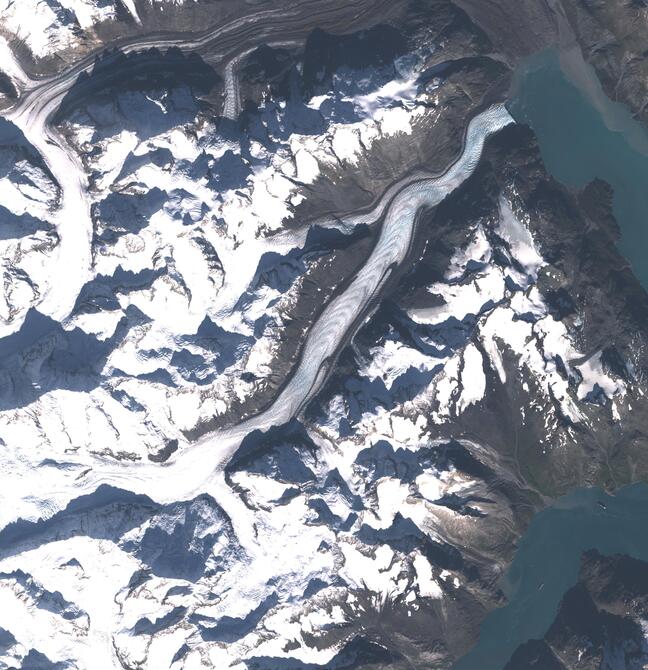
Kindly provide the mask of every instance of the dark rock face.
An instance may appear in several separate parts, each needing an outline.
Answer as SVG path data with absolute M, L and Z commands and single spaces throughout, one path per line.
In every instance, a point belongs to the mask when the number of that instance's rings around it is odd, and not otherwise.
M 643 668 L 648 660 L 648 654 L 643 627 L 648 609 L 648 563 L 622 555 L 603 556 L 593 550 L 583 555 L 578 581 L 564 596 L 555 620 L 542 640 L 532 640 L 517 648 L 505 670 L 522 670 L 528 668 L 543 668 L 559 670 L 593 670 L 601 668 Z
M 648 121 L 645 108 L 648 97 L 646 78 L 648 71 L 645 56 L 648 44 L 645 28 L 647 6 L 642 2 L 626 2 L 621 0 L 586 2 L 582 0 L 566 0 L 562 3 L 567 18 L 586 61 L 593 65 L 609 97 L 625 103 L 645 125 Z
M 644 124 L 648 121 L 646 106 L 648 100 L 646 51 L 648 47 L 646 25 L 648 8 L 643 0 L 524 0 L 518 3 L 507 0 L 492 0 L 488 2 L 477 0 L 457 0 L 456 4 L 464 9 L 475 23 L 487 33 L 495 46 L 513 61 L 546 48 L 557 47 L 565 51 L 576 49 L 594 68 L 608 96 L 613 100 L 623 101 Z

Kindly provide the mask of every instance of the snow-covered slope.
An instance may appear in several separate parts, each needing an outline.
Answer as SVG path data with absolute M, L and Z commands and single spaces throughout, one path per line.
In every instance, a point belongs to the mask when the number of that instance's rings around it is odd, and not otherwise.
M 78 45 L 96 23 L 117 19 L 117 8 L 122 6 L 120 0 L 110 0 L 106 2 L 98 2 L 94 0 L 22 0 L 18 2 L 11 0 L 1 0 L 0 5 L 0 16 L 2 16 L 2 31 L 7 37 L 23 42 L 36 58 L 42 58 Z M 130 2 L 124 5 L 132 9 L 134 5 Z

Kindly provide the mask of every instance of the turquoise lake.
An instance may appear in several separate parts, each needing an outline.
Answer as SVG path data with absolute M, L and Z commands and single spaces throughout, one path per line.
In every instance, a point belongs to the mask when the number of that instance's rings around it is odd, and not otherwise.
M 549 172 L 567 186 L 582 187 L 596 177 L 606 180 L 614 189 L 614 213 L 621 229 L 620 250 L 630 262 L 638 279 L 648 289 L 648 143 L 648 132 L 632 115 L 624 105 L 611 101 L 605 94 L 592 68 L 576 53 L 558 55 L 554 50 L 533 56 L 519 69 L 513 87 L 509 110 L 518 122 L 530 125 L 538 139 L 542 157 Z
M 604 555 L 623 553 L 642 560 L 648 559 L 648 484 L 636 484 L 622 489 L 613 497 L 596 488 L 575 490 L 538 514 L 521 540 L 513 562 L 502 584 L 509 603 L 489 615 L 482 626 L 480 639 L 476 647 L 455 665 L 455 670 L 502 670 L 517 646 L 530 639 L 541 638 L 554 620 L 562 596 L 576 581 L 582 553 L 589 549 L 596 549 Z
M 561 53 L 547 51 L 529 58 L 516 73 L 508 108 L 518 122 L 528 124 L 537 136 L 542 157 L 549 172 L 566 186 L 580 188 L 596 177 L 606 180 L 614 189 L 614 213 L 621 230 L 620 249 L 644 287 L 648 287 L 648 132 L 633 117 L 626 107 L 609 99 L 605 94 L 592 68 L 584 63 L 579 53 Z M 576 581 L 582 552 L 593 548 L 604 554 L 624 553 L 648 561 L 648 484 L 637 484 L 621 489 L 614 497 L 594 488 L 573 491 L 536 516 L 520 542 L 514 560 L 501 585 L 509 603 L 489 615 L 483 624 L 479 641 L 475 648 L 455 665 L 455 670 L 502 670 L 516 647 L 530 639 L 542 637 L 553 621 L 563 595 Z

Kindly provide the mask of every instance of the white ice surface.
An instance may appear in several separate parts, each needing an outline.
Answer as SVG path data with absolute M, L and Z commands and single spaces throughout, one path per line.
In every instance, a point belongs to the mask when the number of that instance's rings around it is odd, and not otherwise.
M 578 387 L 578 398 L 583 399 L 598 386 L 603 393 L 610 399 L 617 395 L 624 395 L 626 388 L 624 382 L 610 376 L 604 369 L 601 358 L 602 352 L 600 351 L 593 355 L 583 363 L 575 366 L 582 378 L 582 380 Z

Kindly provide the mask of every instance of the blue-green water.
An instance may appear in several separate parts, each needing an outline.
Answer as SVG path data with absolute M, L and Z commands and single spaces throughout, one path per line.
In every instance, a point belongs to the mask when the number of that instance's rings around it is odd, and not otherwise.
M 576 52 L 560 54 L 550 51 L 533 56 L 518 71 L 509 108 L 516 121 L 529 124 L 536 135 L 545 165 L 554 177 L 568 186 L 580 188 L 596 177 L 606 180 L 614 189 L 614 213 L 621 230 L 620 250 L 631 263 L 635 273 L 644 286 L 648 287 L 648 141 L 648 132 L 633 118 L 628 109 L 606 97 L 593 71 Z M 599 489 L 581 489 L 572 492 L 536 516 L 519 544 L 514 560 L 502 584 L 509 604 L 489 615 L 482 626 L 479 642 L 473 650 L 456 664 L 455 670 L 502 670 L 516 647 L 532 638 L 542 638 L 554 619 L 562 596 L 576 581 L 582 552 L 594 548 L 604 554 L 622 553 L 648 561 L 648 485 L 638 484 L 620 490 L 616 496 L 608 496 Z
M 541 639 L 554 620 L 562 595 L 576 582 L 582 552 L 594 548 L 604 555 L 623 553 L 642 560 L 648 560 L 648 484 L 636 484 L 622 489 L 613 497 L 596 488 L 575 490 L 535 516 L 521 542 L 502 586 L 508 598 L 508 604 L 489 615 L 482 626 L 479 642 L 473 650 L 456 664 L 455 670 L 502 670 L 517 646 L 532 638 Z
M 648 264 L 645 259 L 648 253 L 648 132 L 632 115 L 626 107 L 607 98 L 592 68 L 575 52 L 559 55 L 554 50 L 532 56 L 518 72 L 509 109 L 517 121 L 530 125 L 537 137 L 545 165 L 554 177 L 568 186 L 581 187 L 596 177 L 606 180 L 614 189 L 614 213 L 621 229 L 620 250 L 631 263 L 635 274 L 644 286 L 648 289 Z

